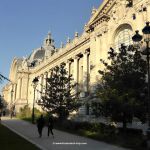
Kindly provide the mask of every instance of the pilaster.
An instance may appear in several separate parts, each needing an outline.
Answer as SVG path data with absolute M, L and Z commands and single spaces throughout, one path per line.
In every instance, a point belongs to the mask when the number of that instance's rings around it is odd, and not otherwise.
M 16 97 L 18 101 L 21 97 L 21 78 L 19 78 L 17 82 L 17 96 Z
M 47 85 L 46 81 L 48 76 L 48 72 L 46 72 L 44 73 L 43 84 L 43 95 L 45 95 L 45 90 L 46 92 Z
M 78 91 L 78 82 L 79 68 L 79 61 L 80 57 L 79 56 L 75 56 L 74 59 L 74 77 L 73 75 L 74 79 L 74 82 L 77 84 L 75 88 L 75 93 L 79 92 Z
M 88 92 L 88 84 L 89 78 L 88 80 L 89 76 L 88 78 L 89 74 L 89 56 L 90 52 L 86 50 L 83 55 L 83 86 L 84 92 Z
M 71 72 L 70 68 L 71 62 L 71 61 L 72 60 L 67 60 L 66 67 L 68 74 L 69 76 Z

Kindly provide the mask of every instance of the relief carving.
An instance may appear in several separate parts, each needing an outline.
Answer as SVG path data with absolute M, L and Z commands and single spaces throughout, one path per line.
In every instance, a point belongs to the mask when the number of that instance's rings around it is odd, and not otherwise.
M 110 19 L 111 17 L 114 22 L 115 20 L 115 23 L 119 23 L 118 22 L 126 17 L 127 11 L 126 13 L 127 10 L 125 6 L 126 5 L 121 2 L 119 2 L 115 4 L 115 5 L 110 12 Z

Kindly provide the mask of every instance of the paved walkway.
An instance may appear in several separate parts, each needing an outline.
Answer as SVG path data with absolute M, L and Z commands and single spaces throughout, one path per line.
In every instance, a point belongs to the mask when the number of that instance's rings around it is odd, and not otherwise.
M 48 137 L 47 136 L 47 128 L 45 127 L 43 131 L 43 135 L 41 139 L 40 137 L 39 139 L 37 130 L 36 125 L 34 125 L 25 121 L 20 120 L 16 119 L 11 119 L 7 117 L 3 117 L 5 118 L 2 118 L 2 124 L 6 126 L 10 129 L 23 137 L 43 150 L 126 150 L 123 148 L 107 144 L 103 142 L 99 142 L 94 140 L 82 137 L 64 132 L 58 130 L 54 130 L 54 133 L 55 137 L 53 140 L 52 136 Z

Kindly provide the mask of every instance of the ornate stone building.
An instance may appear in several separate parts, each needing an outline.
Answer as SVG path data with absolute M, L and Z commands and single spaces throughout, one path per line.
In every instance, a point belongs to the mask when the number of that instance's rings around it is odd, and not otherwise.
M 104 0 L 98 9 L 93 8 L 91 17 L 89 21 L 85 26 L 82 35 L 79 36 L 77 32 L 72 40 L 68 39 L 65 45 L 62 44 L 61 47 L 56 49 L 54 45 L 54 41 L 52 38 L 50 32 L 45 39 L 42 47 L 34 50 L 29 57 L 25 58 L 14 58 L 11 65 L 9 78 L 12 82 L 8 83 L 3 89 L 4 99 L 8 101 L 9 106 L 15 105 L 17 112 L 21 106 L 22 107 L 27 104 L 32 105 L 34 96 L 32 82 L 35 77 L 39 77 L 39 83 L 37 88 L 40 91 L 45 89 L 41 86 L 45 84 L 46 79 L 50 74 L 50 69 L 57 65 L 59 65 L 63 62 L 65 62 L 69 73 L 73 75 L 75 82 L 79 83 L 79 86 L 75 89 L 81 91 L 80 95 L 82 98 L 88 96 L 92 93 L 94 93 L 96 83 L 99 78 L 98 70 L 104 67 L 100 63 L 100 59 L 107 59 L 107 52 L 111 46 L 117 50 L 123 42 L 127 45 L 132 44 L 132 37 L 136 29 L 141 31 L 144 26 L 146 21 L 150 21 L 150 0 Z M 80 114 L 85 114 L 86 110 L 84 106 L 80 110 Z M 36 99 L 40 98 L 40 93 L 36 91 Z

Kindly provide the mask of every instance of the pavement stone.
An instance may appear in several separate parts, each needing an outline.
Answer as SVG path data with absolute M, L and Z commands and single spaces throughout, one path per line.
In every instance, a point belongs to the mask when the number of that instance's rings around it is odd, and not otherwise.
M 46 126 L 43 130 L 43 133 L 42 138 L 39 138 L 39 137 L 36 125 L 34 125 L 28 122 L 22 120 L 16 119 L 15 118 L 11 119 L 8 117 L 3 117 L 2 120 L 2 124 L 4 125 L 27 140 L 34 144 L 42 150 L 127 150 L 127 149 L 112 145 L 87 138 L 75 135 L 54 129 L 54 140 L 51 134 L 48 138 L 47 135 L 47 130 Z

